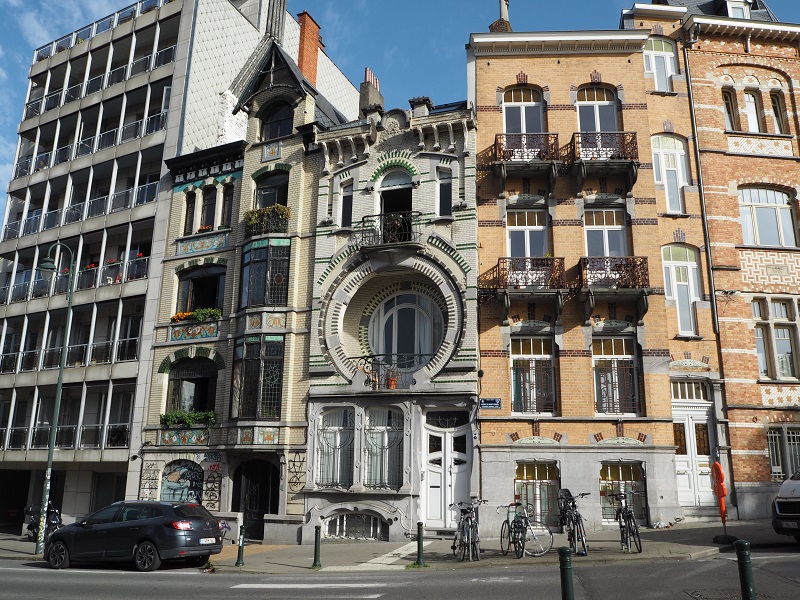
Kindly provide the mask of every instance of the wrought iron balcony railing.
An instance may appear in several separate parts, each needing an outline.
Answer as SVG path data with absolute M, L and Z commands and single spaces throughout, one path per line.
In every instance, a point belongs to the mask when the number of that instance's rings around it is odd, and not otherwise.
M 360 246 L 374 246 L 394 244 L 419 243 L 422 235 L 420 219 L 421 213 L 414 211 L 405 211 L 403 212 L 385 213 L 367 216 L 362 219 L 358 231 Z
M 608 159 L 638 161 L 638 151 L 637 134 L 633 132 L 575 132 L 569 145 L 568 156 L 570 161 Z
M 386 354 L 382 355 L 372 355 L 354 358 L 357 369 L 366 374 L 365 386 L 374 391 L 380 390 L 409 389 L 414 382 L 413 375 L 430 361 L 433 355 L 429 354 Z
M 526 161 L 537 160 L 544 161 L 559 160 L 560 156 L 557 133 L 506 133 L 496 135 L 495 147 L 497 161 Z
M 647 257 L 581 257 L 581 287 L 607 287 L 617 289 L 642 289 L 650 286 Z
M 247 236 L 263 235 L 275 233 L 286 233 L 288 229 L 288 217 L 285 215 L 271 209 L 270 207 L 245 212 L 244 219 Z
M 564 258 L 542 257 L 505 257 L 498 260 L 498 282 L 500 288 L 527 288 L 550 289 L 564 289 L 566 285 Z

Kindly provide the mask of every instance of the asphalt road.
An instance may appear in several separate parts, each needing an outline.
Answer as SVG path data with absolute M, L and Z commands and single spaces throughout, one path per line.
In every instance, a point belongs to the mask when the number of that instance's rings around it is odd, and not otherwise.
M 397 572 L 309 573 L 303 577 L 228 573 L 204 573 L 199 570 L 169 565 L 154 573 L 138 573 L 131 569 L 105 565 L 54 571 L 38 563 L 9 562 L 0 563 L 0 599 L 129 600 L 147 598 L 235 599 L 295 600 L 336 599 L 435 600 L 453 598 L 460 600 L 500 598 L 561 600 L 560 570 L 531 564 L 488 569 L 477 563 L 474 568 L 453 570 L 413 569 Z M 576 565 L 573 570 L 574 600 L 650 600 L 737 600 L 742 597 L 735 554 L 727 553 L 714 558 L 692 562 L 640 563 L 588 566 Z M 751 556 L 758 600 L 782 599 L 793 600 L 800 597 L 800 553 L 760 552 Z

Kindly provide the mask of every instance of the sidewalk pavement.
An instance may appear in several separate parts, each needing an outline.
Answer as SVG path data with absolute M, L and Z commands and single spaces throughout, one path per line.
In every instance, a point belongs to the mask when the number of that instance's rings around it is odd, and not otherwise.
M 410 540 L 406 543 L 331 541 L 323 541 L 320 548 L 321 570 L 313 570 L 314 545 L 276 545 L 249 543 L 244 546 L 244 566 L 236 568 L 239 547 L 233 544 L 224 545 L 222 553 L 212 556 L 212 563 L 218 572 L 238 572 L 272 574 L 312 574 L 316 572 L 379 571 L 403 570 L 414 565 L 417 557 L 417 542 Z M 714 556 L 721 552 L 734 552 L 731 545 L 714 543 L 714 537 L 722 535 L 723 529 L 720 523 L 680 523 L 668 529 L 641 529 L 643 552 L 628 554 L 620 550 L 618 529 L 609 528 L 587 534 L 589 552 L 586 557 L 573 556 L 573 567 L 634 561 L 659 562 L 666 560 L 694 560 Z M 753 551 L 769 550 L 800 553 L 800 547 L 793 538 L 774 534 L 769 520 L 729 522 L 727 529 L 728 535 L 749 541 Z M 553 548 L 547 555 L 538 558 L 527 556 L 517 560 L 512 553 L 504 557 L 499 549 L 499 540 L 483 534 L 480 568 L 498 568 L 540 566 L 556 567 L 559 561 L 557 548 L 568 545 L 565 534 L 555 534 Z M 423 560 L 427 568 L 445 570 L 478 567 L 469 561 L 460 562 L 452 555 L 451 540 L 425 539 Z M 27 561 L 42 560 L 34 555 L 35 545 L 19 535 L 0 534 L 0 558 Z

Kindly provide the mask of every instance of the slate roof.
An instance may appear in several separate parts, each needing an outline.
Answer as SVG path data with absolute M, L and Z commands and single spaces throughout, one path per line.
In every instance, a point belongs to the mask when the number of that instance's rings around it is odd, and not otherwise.
M 702 16 L 727 16 L 726 5 L 725 0 L 652 0 L 652 5 L 665 5 L 675 7 L 685 7 L 687 10 L 687 16 L 695 15 Z M 756 21 L 781 22 L 775 14 L 769 7 L 765 0 L 754 0 L 751 4 L 751 20 Z M 621 29 L 634 29 L 635 25 L 633 15 L 623 13 L 621 21 Z
M 262 39 L 230 86 L 229 91 L 238 99 L 233 113 L 238 112 L 260 89 L 264 80 L 268 75 L 273 55 L 287 68 L 291 79 L 295 82 L 298 94 L 312 93 L 315 98 L 315 120 L 324 128 L 346 122 L 346 118 L 323 96 L 313 86 L 303 75 L 296 63 L 274 39 L 268 35 Z

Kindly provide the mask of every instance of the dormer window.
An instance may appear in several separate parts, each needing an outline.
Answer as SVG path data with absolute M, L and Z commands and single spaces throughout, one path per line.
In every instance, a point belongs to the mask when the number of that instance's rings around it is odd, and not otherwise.
M 746 0 L 727 0 L 728 17 L 739 19 L 750 19 L 750 3 Z

